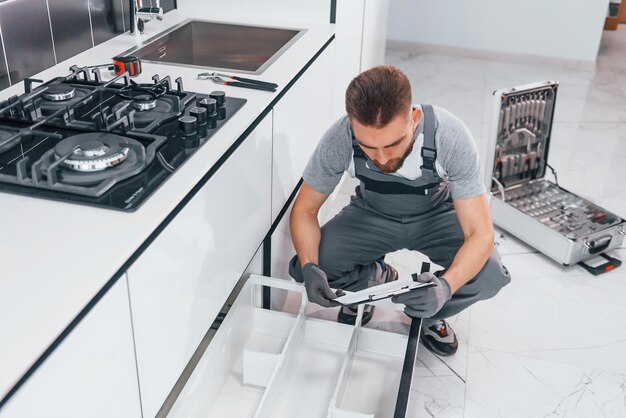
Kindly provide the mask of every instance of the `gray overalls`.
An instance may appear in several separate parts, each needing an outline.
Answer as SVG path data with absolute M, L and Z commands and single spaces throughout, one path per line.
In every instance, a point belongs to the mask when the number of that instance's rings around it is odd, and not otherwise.
M 352 133 L 355 175 L 361 181 L 349 205 L 343 208 L 339 214 L 322 226 L 319 253 L 319 266 L 327 275 L 331 287 L 354 291 L 366 288 L 376 272 L 375 261 L 394 251 L 404 248 L 421 252 L 431 260 L 447 269 L 464 241 L 464 236 L 447 189 L 448 183 L 438 175 L 435 166 L 437 154 L 435 136 L 437 122 L 431 105 L 422 105 L 424 142 L 421 152 L 423 162 L 421 176 L 414 180 L 410 180 L 379 172 L 361 149 Z M 495 249 L 479 274 L 458 290 L 433 318 L 441 319 L 455 315 L 475 302 L 493 297 L 501 288 L 511 281 L 506 268 L 502 266 L 499 255 Z M 289 272 L 299 282 L 303 281 L 297 256 L 290 261 Z M 420 266 L 414 266 L 417 273 Z

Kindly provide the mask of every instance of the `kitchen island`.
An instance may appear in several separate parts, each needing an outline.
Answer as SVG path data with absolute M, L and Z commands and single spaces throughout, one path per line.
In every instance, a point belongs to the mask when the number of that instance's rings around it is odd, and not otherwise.
M 306 160 L 330 120 L 330 94 L 328 104 L 319 103 L 332 88 L 333 24 L 293 23 L 289 25 L 307 31 L 258 78 L 279 84 L 275 93 L 220 86 L 197 78 L 198 68 L 145 63 L 137 82 L 150 83 L 152 74 L 182 78 L 186 90 L 204 93 L 222 89 L 228 96 L 246 98 L 246 104 L 135 212 L 129 213 L 6 193 L 0 194 L 0 226 L 2 263 L 0 285 L 0 398 L 4 404 L 0 417 L 20 409 L 22 402 L 37 403 L 49 413 L 64 400 L 49 389 L 62 384 L 64 393 L 77 398 L 75 414 L 79 417 L 82 405 L 122 393 L 114 405 L 102 406 L 102 416 L 113 416 L 125 410 L 125 416 L 154 415 L 199 342 L 295 188 Z M 166 324 L 167 318 L 176 319 L 176 305 L 153 306 L 176 288 L 161 289 L 151 298 L 144 286 L 169 278 L 169 286 L 186 285 L 176 275 L 177 267 L 185 268 L 189 262 L 221 248 L 229 251 L 212 255 L 225 261 L 212 278 L 205 275 L 212 270 L 210 262 L 193 271 L 198 277 L 185 277 L 197 284 L 182 290 L 191 304 L 203 301 L 200 315 L 191 308 L 184 314 L 202 321 L 186 330 L 180 347 L 172 348 L 155 338 L 163 329 L 184 329 L 182 322 Z M 124 34 L 33 76 L 45 80 L 68 74 L 69 65 L 96 65 L 193 16 L 177 11 L 168 13 L 162 22 L 149 22 L 145 36 Z M 142 344 L 149 344 L 177 354 L 174 362 L 162 357 L 150 360 L 151 350 L 142 357 Z M 88 390 L 93 397 L 77 401 L 84 393 L 71 393 L 89 384 L 79 378 L 86 375 L 109 379 Z M 167 373 L 153 376 L 154 367 L 142 368 L 142 361 L 162 361 Z M 0 92 L 0 101 L 23 91 L 21 83 Z M 162 318 L 151 318 L 157 329 L 149 329 L 150 308 L 166 313 Z M 180 264 L 170 269 L 157 264 L 167 258 Z M 307 129 L 298 118 L 314 120 L 313 129 Z M 289 141 L 307 141 L 308 146 L 294 148 Z M 300 83 L 314 68 L 321 79 L 311 77 Z M 187 242 L 169 239 L 174 236 L 190 238 Z M 156 277 L 150 267 L 167 274 Z M 147 382 L 156 382 L 158 387 L 150 388 Z M 141 389 L 142 406 L 139 402 L 138 385 Z

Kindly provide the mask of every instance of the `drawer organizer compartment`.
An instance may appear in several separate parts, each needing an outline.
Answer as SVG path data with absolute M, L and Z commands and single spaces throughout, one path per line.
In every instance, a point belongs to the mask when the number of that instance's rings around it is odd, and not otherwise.
M 342 418 L 390 417 L 393 413 L 399 388 L 408 336 L 364 328 L 359 330 L 357 326 L 354 332 L 336 389 L 329 410 L 329 417 Z
M 356 418 L 403 417 L 406 412 L 412 367 L 416 354 L 419 323 L 411 325 L 412 336 L 361 327 L 363 308 L 359 308 L 356 326 L 351 326 L 328 320 L 307 317 L 306 310 L 308 303 L 303 285 L 289 281 L 255 275 L 251 275 L 206 350 L 170 412 L 169 417 L 231 417 L 254 418 L 309 417 Z M 297 314 L 267 310 L 260 307 L 262 287 L 283 290 L 300 299 L 299 309 Z M 380 307 L 401 310 L 404 306 L 387 303 Z M 406 356 L 411 372 L 407 375 Z

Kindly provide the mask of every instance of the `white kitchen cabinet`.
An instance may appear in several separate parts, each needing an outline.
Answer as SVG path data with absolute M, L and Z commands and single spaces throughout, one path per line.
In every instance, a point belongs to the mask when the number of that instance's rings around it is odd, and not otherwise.
M 37 417 L 54 418 L 141 418 L 141 414 L 129 304 L 127 278 L 124 274 L 35 372 L 0 411 L 0 418 L 33 418 Z
M 307 313 L 308 304 L 303 286 L 284 280 L 251 275 L 201 359 L 168 416 L 173 418 L 218 417 L 241 418 L 281 417 L 318 418 L 385 418 L 393 416 L 403 370 L 405 351 L 409 340 L 408 335 L 360 327 L 360 313 L 355 327 L 333 321 L 310 317 Z M 296 307 L 291 313 L 258 308 L 258 296 L 263 285 L 289 293 L 290 305 Z M 389 303 L 378 309 L 402 309 L 403 305 Z
M 293 201 L 284 215 L 284 216 L 277 225 L 271 236 L 270 267 L 269 271 L 265 271 L 266 274 L 276 277 L 289 278 L 288 266 L 291 259 L 296 253 L 293 245 L 290 228 L 289 220 L 293 206 Z M 271 289 L 271 305 L 272 309 L 282 310 L 286 302 L 284 292 L 277 292 Z
M 274 221 L 298 182 L 310 157 L 324 133 L 332 123 L 332 108 L 334 45 L 334 41 L 322 53 L 281 99 L 274 108 L 274 115 L 272 185 L 272 221 Z
M 387 33 L 387 21 L 389 5 L 389 0 L 343 0 L 337 1 L 336 18 L 336 54 L 334 71 L 335 87 L 333 94 L 333 118 L 337 119 L 345 114 L 345 91 L 351 80 L 361 72 L 377 65 L 384 64 Z
M 389 0 L 365 0 L 363 11 L 362 50 L 360 63 L 362 72 L 377 65 L 385 63 L 385 53 L 387 34 L 387 28 L 389 4 Z
M 345 0 L 337 2 L 336 19 L 337 23 L 336 28 L 336 55 L 334 71 L 335 73 L 335 89 L 333 92 L 333 107 L 332 112 L 333 118 L 337 119 L 346 113 L 345 108 L 345 91 L 351 80 L 360 73 L 361 67 L 361 58 L 363 34 L 364 0 Z
M 257 250 L 270 226 L 271 182 L 272 116 L 270 112 L 133 265 L 128 272 L 137 354 L 138 369 L 144 416 L 153 418 L 161 406 L 249 262 Z

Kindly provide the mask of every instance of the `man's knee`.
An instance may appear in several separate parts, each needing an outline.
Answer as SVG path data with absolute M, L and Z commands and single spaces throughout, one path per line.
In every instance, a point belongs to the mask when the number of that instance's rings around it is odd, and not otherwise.
M 495 248 L 489 258 L 479 273 L 469 282 L 461 288 L 459 293 L 464 293 L 468 296 L 481 300 L 489 299 L 496 295 L 499 291 L 511 281 L 510 275 L 507 269 L 502 263 L 500 256 Z
M 480 299 L 488 299 L 494 296 L 505 286 L 510 283 L 511 278 L 507 268 L 502 263 L 501 258 L 496 249 L 494 249 L 488 260 L 477 276 L 477 281 L 480 287 Z
M 331 282 L 343 275 L 343 270 L 348 266 L 342 265 L 342 260 L 338 257 L 339 249 L 334 246 L 330 245 L 320 245 L 319 252 L 319 267 L 327 274 L 329 282 Z

